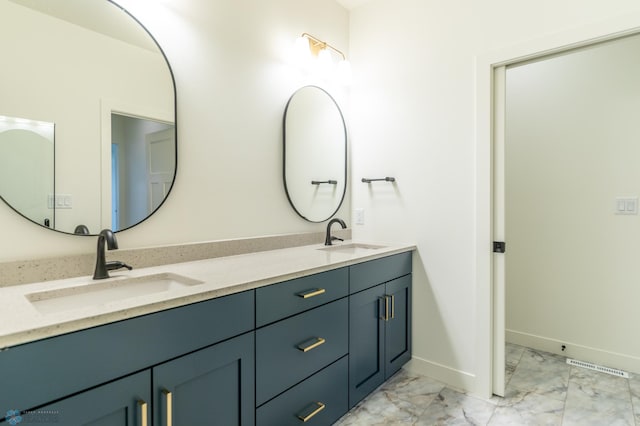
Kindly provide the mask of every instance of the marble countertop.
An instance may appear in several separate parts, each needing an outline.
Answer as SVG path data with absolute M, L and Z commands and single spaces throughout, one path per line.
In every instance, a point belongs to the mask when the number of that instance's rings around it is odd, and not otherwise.
M 415 244 L 402 244 L 369 243 L 381 248 L 349 251 L 327 251 L 322 244 L 282 249 L 138 269 L 111 272 L 111 278 L 98 281 L 89 276 L 0 288 L 0 298 L 2 305 L 0 312 L 0 350 L 9 347 L 88 328 L 248 290 L 271 284 L 404 252 L 415 250 Z M 31 300 L 37 299 L 40 295 L 90 293 L 98 286 L 104 287 L 124 285 L 120 280 L 170 273 L 203 283 L 137 295 L 129 294 L 116 300 L 104 301 L 89 300 L 62 310 L 40 310 Z M 348 245 L 354 242 L 346 241 L 335 245 Z

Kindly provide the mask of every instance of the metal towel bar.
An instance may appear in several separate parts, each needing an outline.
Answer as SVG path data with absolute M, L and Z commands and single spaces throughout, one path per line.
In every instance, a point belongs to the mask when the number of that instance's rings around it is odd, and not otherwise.
M 396 179 L 393 177 L 387 177 L 383 178 L 362 178 L 362 182 L 367 183 L 378 181 L 395 182 Z

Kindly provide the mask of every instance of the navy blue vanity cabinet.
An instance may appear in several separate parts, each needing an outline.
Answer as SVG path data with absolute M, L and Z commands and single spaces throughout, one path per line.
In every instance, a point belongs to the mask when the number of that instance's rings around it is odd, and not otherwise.
M 254 332 L 246 334 L 165 363 L 153 368 L 154 410 L 154 426 L 208 425 L 250 426 L 255 424 L 254 373 Z
M 411 252 L 401 254 L 363 263 L 350 267 L 350 285 L 351 289 L 349 323 L 350 336 L 349 345 L 349 408 L 353 406 L 402 367 L 411 357 Z
M 150 369 L 145 371 L 129 376 L 84 392 L 38 409 L 31 413 L 24 413 L 20 423 L 29 424 L 53 424 L 71 426 L 91 425 L 96 426 L 151 426 L 151 391 L 150 386 L 151 378 Z

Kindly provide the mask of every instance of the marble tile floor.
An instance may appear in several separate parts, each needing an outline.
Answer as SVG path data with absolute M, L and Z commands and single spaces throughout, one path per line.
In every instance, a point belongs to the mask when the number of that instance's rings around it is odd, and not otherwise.
M 451 388 L 430 378 L 402 370 L 370 395 L 333 426 L 373 426 L 408 425 L 421 426 L 444 425 L 558 425 L 601 426 L 618 425 L 640 426 L 640 374 L 633 374 L 627 379 L 568 365 L 564 357 L 507 343 L 506 360 L 506 394 L 504 398 L 495 396 L 489 400 L 480 399 Z

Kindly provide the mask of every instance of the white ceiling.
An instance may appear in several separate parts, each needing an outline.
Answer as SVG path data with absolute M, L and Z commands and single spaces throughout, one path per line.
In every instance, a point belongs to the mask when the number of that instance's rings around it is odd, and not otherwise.
M 349 10 L 351 10 L 363 4 L 370 2 L 372 0 L 335 0 L 336 2 L 344 7 Z

